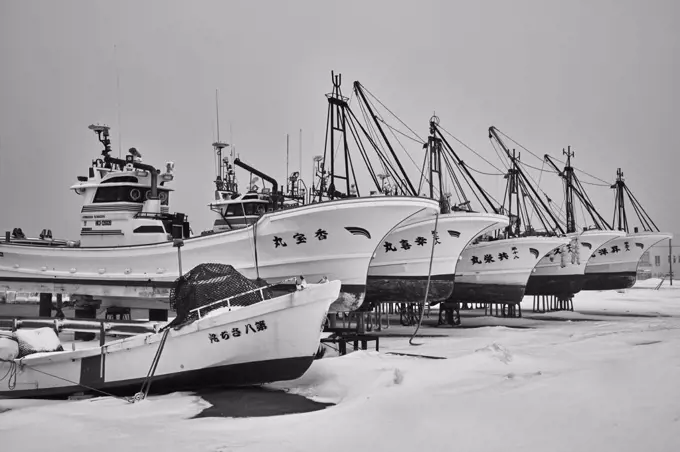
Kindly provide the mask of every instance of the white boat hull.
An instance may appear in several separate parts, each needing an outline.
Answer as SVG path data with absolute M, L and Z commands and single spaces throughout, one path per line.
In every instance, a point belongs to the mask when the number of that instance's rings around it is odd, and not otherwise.
M 428 301 L 433 302 L 446 300 L 453 291 L 455 269 L 460 255 L 465 247 L 474 239 L 487 231 L 508 226 L 509 220 L 507 216 L 483 213 L 454 212 L 419 220 L 405 222 L 389 234 L 378 248 L 369 268 L 366 301 L 371 303 L 388 302 L 423 302 L 430 274 L 430 284 L 428 292 Z M 437 229 L 437 243 L 434 247 L 434 254 L 431 260 L 435 225 Z
M 529 296 L 542 295 L 569 296 L 581 291 L 585 283 L 585 270 L 593 249 L 597 249 L 615 238 L 625 235 L 625 233 L 618 231 L 589 230 L 584 232 L 567 234 L 571 241 L 569 244 L 553 250 L 540 260 L 528 280 L 525 292 Z
M 181 261 L 184 271 L 206 262 L 229 264 L 249 279 L 261 278 L 272 284 L 293 277 L 304 276 L 307 281 L 313 283 L 325 278 L 342 280 L 341 295 L 330 311 L 350 311 L 358 308 L 364 299 L 368 268 L 375 249 L 389 232 L 405 219 L 431 215 L 440 208 L 434 200 L 412 197 L 365 197 L 326 202 L 266 214 L 255 224 L 242 229 L 185 239 L 181 252 Z M 115 305 L 115 299 L 167 300 L 172 286 L 179 273 L 178 250 L 171 242 L 132 246 L 79 248 L 22 246 L 0 241 L 0 289 L 28 292 L 59 292 L 91 296 Z M 287 291 L 294 287 L 293 282 L 281 287 Z
M 341 285 L 340 280 L 310 285 L 304 289 L 246 307 L 217 309 L 206 316 L 178 329 L 170 328 L 151 386 L 153 392 L 164 392 L 211 385 L 232 386 L 252 385 L 298 378 L 304 374 L 311 364 L 318 349 L 322 326 L 329 307 L 337 299 Z M 5 379 L 0 387 L 0 397 L 49 397 L 64 396 L 92 388 L 115 394 L 133 395 L 140 389 L 159 347 L 163 332 L 134 336 L 109 342 L 104 345 L 68 351 L 33 354 L 13 361 L 16 366 L 16 382 L 13 390 L 9 388 Z M 9 370 L 10 362 L 0 362 L 0 375 L 5 375 Z
M 570 242 L 568 238 L 556 237 L 522 237 L 481 242 L 471 245 L 464 250 L 456 268 L 453 295 L 448 300 L 475 303 L 520 303 L 524 297 L 526 284 L 536 265 L 541 258 L 553 250 Z
M 614 239 L 595 250 L 592 254 L 585 270 L 585 281 L 583 290 L 612 290 L 629 288 L 634 285 L 637 277 L 637 268 L 642 254 L 661 241 L 673 238 L 672 234 L 659 232 L 646 232 L 642 233 L 635 233 Z

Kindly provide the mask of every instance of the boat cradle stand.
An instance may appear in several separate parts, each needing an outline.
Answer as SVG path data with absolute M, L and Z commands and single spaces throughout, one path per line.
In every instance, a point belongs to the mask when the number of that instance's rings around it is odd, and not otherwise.
M 541 313 L 559 311 L 573 311 L 573 294 L 566 294 L 564 295 L 537 295 L 533 297 L 533 312 L 537 313 Z
M 332 332 L 331 336 L 326 338 L 322 338 L 320 342 L 324 344 L 330 343 L 334 344 L 338 344 L 338 351 L 340 356 L 347 354 L 347 343 L 352 342 L 354 351 L 359 350 L 359 344 L 361 344 L 361 350 L 367 350 L 367 346 L 368 342 L 375 342 L 375 350 L 379 352 L 379 336 L 372 334 L 359 333 L 356 329 L 350 328 L 326 328 L 325 332 Z

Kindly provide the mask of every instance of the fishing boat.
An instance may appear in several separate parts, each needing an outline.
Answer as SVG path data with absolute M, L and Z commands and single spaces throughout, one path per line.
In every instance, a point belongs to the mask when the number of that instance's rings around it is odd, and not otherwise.
M 43 319 L 5 321 L 4 325 L 14 331 L 0 331 L 0 375 L 7 376 L 0 381 L 0 398 L 63 397 L 77 393 L 132 396 L 131 400 L 140 400 L 150 393 L 197 389 L 209 386 L 243 386 L 295 379 L 303 375 L 311 365 L 319 346 L 321 327 L 330 306 L 339 296 L 341 282 L 337 280 L 299 286 L 296 291 L 276 297 L 270 292 L 270 287 L 246 278 L 230 266 L 219 264 L 201 264 L 177 280 L 170 300 L 178 314 L 171 322 L 151 322 L 137 323 Z M 100 331 L 100 341 L 62 343 L 55 330 L 65 337 L 69 331 Z M 111 334 L 128 336 L 120 339 L 106 340 Z
M 474 239 L 487 231 L 502 228 L 508 224 L 507 216 L 483 212 L 464 211 L 452 205 L 445 192 L 442 177 L 442 146 L 438 140 L 430 138 L 425 146 L 426 154 L 420 173 L 428 179 L 424 192 L 414 186 L 386 133 L 374 103 L 368 99 L 367 89 L 358 81 L 354 81 L 353 87 L 359 110 L 367 112 L 367 123 L 361 125 L 341 90 L 341 76 L 332 74 L 333 92 L 327 95 L 328 105 L 326 147 L 314 170 L 318 176 L 312 188 L 312 199 L 321 200 L 331 186 L 335 190 L 358 191 L 356 171 L 357 166 L 353 161 L 349 146 L 351 136 L 378 191 L 387 196 L 402 194 L 431 198 L 439 203 L 441 212 L 428 218 L 408 220 L 400 225 L 384 238 L 369 266 L 366 304 L 401 302 L 423 302 L 436 303 L 446 300 L 453 292 L 455 268 L 461 252 Z M 366 149 L 362 147 L 363 140 L 371 144 L 373 152 L 385 173 L 377 174 Z M 342 142 L 337 157 L 333 144 Z M 371 135 L 368 130 L 378 131 Z
M 543 158 L 564 181 L 565 190 L 566 236 L 572 237 L 572 244 L 554 251 L 539 262 L 527 288 L 527 295 L 572 295 L 581 290 L 609 290 L 629 288 L 635 283 L 638 263 L 643 253 L 656 243 L 671 238 L 672 234 L 660 232 L 645 210 L 625 184 L 621 170 L 617 171 L 617 180 L 610 188 L 615 189 L 615 201 L 614 224 L 610 225 L 600 213 L 593 203 L 575 172 L 576 168 L 570 163 L 574 154 L 570 146 L 562 152 L 567 158 L 563 169 L 558 168 L 554 158 L 547 154 Z M 628 218 L 625 211 L 625 197 L 628 197 L 644 230 L 639 233 L 637 226 L 634 233 L 629 233 Z M 574 201 L 580 201 L 584 217 L 588 214 L 591 224 L 586 226 L 583 231 L 577 231 Z M 492 127 L 490 131 L 514 163 L 518 162 L 503 143 L 496 128 Z M 607 182 L 582 171 L 578 170 L 601 182 Z M 503 134 L 524 149 L 525 147 Z
M 556 249 L 568 243 L 569 239 L 557 236 L 520 236 L 517 230 L 517 217 L 512 211 L 496 205 L 489 194 L 483 189 L 470 170 L 470 165 L 464 163 L 447 139 L 437 117 L 430 119 L 430 140 L 438 143 L 447 151 L 442 154 L 445 158 L 450 177 L 456 182 L 463 177 L 476 192 L 477 198 L 484 201 L 494 214 L 507 218 L 504 229 L 494 226 L 478 236 L 462 250 L 455 268 L 453 291 L 447 301 L 453 302 L 517 304 L 522 301 L 528 281 L 540 259 Z M 461 200 L 459 208 L 471 211 L 470 202 L 466 197 Z M 511 177 L 508 182 L 508 186 L 514 183 Z M 458 169 L 460 176 L 454 173 L 454 168 Z M 510 177 L 518 176 L 514 172 Z M 463 185 L 457 182 L 458 188 Z
M 112 158 L 107 126 L 93 127 L 104 147 L 102 155 L 72 189 L 84 197 L 81 218 L 83 222 L 79 241 L 65 246 L 39 246 L 16 243 L 10 239 L 0 243 L 0 289 L 30 292 L 65 293 L 87 296 L 111 305 L 132 302 L 154 304 L 167 301 L 172 284 L 180 272 L 181 262 L 192 267 L 206 261 L 230 264 L 250 279 L 260 278 L 272 283 L 300 276 L 312 283 L 326 278 L 342 280 L 340 296 L 331 311 L 349 311 L 356 309 L 363 301 L 369 264 L 375 250 L 384 237 L 403 220 L 430 216 L 440 208 L 434 200 L 410 197 L 350 197 L 284 210 L 277 209 L 275 205 L 255 222 L 243 228 L 205 235 L 192 235 L 185 214 L 164 211 L 164 204 L 169 202 L 169 189 L 163 185 L 175 169 L 169 162 L 163 175 L 153 166 L 139 162 L 138 150 L 132 151 L 124 160 Z M 276 289 L 282 291 L 293 290 L 295 284 L 281 283 Z
M 455 269 L 463 250 L 479 235 L 506 225 L 508 221 L 507 216 L 482 213 L 460 212 L 451 212 L 437 217 L 413 221 L 399 227 L 385 238 L 369 268 L 366 300 L 377 302 L 423 302 L 427 291 L 429 304 L 446 300 L 454 290 Z
M 538 262 L 551 251 L 569 243 L 569 239 L 564 237 L 530 237 L 492 238 L 483 238 L 467 247 L 463 252 L 456 268 L 454 288 L 452 299 L 475 303 L 502 303 L 515 304 L 521 302 L 525 294 L 526 285 Z
M 614 222 L 610 228 L 623 232 L 626 236 L 619 237 L 594 250 L 585 270 L 585 278 L 584 290 L 617 290 L 630 288 L 635 284 L 637 277 L 637 269 L 642 255 L 657 243 L 674 238 L 672 233 L 661 232 L 643 207 L 637 200 L 625 183 L 623 172 L 618 167 L 616 181 L 611 187 L 615 192 L 615 203 Z M 638 227 L 634 227 L 631 233 L 625 204 L 626 196 L 633 206 L 643 230 L 640 232 Z
M 567 243 L 568 239 L 557 237 L 503 237 L 499 234 L 493 234 L 494 240 L 489 241 L 489 235 L 511 224 L 509 217 L 495 207 L 486 193 L 472 176 L 469 169 L 457 155 L 441 132 L 437 115 L 429 120 L 430 135 L 423 146 L 427 150 L 420 177 L 429 181 L 429 197 L 440 202 L 440 214 L 433 218 L 407 222 L 395 229 L 383 242 L 370 265 L 366 300 L 392 302 L 422 302 L 428 292 L 427 302 L 434 303 L 450 300 L 461 301 L 519 303 L 523 299 L 526 283 L 539 259 L 554 249 Z M 339 77 L 334 79 L 334 92 L 328 95 L 329 104 L 328 129 L 331 143 L 340 142 L 347 148 L 347 141 L 344 137 L 345 127 L 365 133 L 366 140 L 377 153 L 380 165 L 394 183 L 394 187 L 383 187 L 386 178 L 376 187 L 383 193 L 404 193 L 418 196 L 421 191 L 413 186 L 381 124 L 385 124 L 393 131 L 397 129 L 376 112 L 375 105 L 367 99 L 370 94 L 359 82 L 354 82 L 355 97 L 372 121 L 370 127 L 359 124 L 339 89 Z M 452 170 L 456 166 L 488 202 L 492 209 L 491 213 L 473 211 L 458 179 Z M 352 174 L 348 171 L 334 180 L 339 164 L 331 159 L 331 168 L 336 168 L 325 178 L 320 178 L 320 187 L 344 184 L 349 190 Z M 459 196 L 459 203 L 452 205 L 444 192 L 443 175 L 446 169 Z M 345 167 L 355 168 L 345 151 Z M 333 159 L 335 152 L 332 146 L 329 158 Z M 367 161 L 366 152 L 362 150 L 362 157 Z M 374 128 L 375 134 L 365 132 Z M 312 195 L 319 189 L 314 185 Z M 316 173 L 325 174 L 321 168 Z M 413 140 L 421 141 L 416 135 Z
M 565 235 L 572 240 L 569 244 L 553 251 L 543 258 L 537 265 L 534 273 L 529 279 L 525 295 L 544 295 L 571 296 L 581 291 L 586 283 L 585 271 L 591 259 L 592 250 L 596 250 L 617 238 L 625 236 L 625 232 L 601 229 L 604 220 L 599 214 L 587 205 L 589 199 L 583 190 L 583 186 L 576 174 L 570 160 L 575 154 L 569 145 L 563 152 L 567 159 L 564 168 L 560 170 L 552 157 L 546 154 L 544 158 L 563 180 L 565 191 Z M 575 201 L 585 202 L 583 211 L 590 214 L 593 225 L 577 232 L 575 208 Z
M 599 247 L 623 234 L 615 231 L 604 231 L 596 229 L 577 231 L 574 204 L 575 197 L 579 199 L 586 199 L 579 190 L 582 186 L 571 165 L 571 159 L 574 155 L 570 147 L 562 153 L 568 157 L 564 169 L 560 170 L 550 156 L 546 154 L 545 159 L 564 180 L 565 193 L 565 222 L 561 221 L 558 214 L 545 203 L 525 173 L 518 155 L 507 147 L 500 135 L 503 133 L 492 125 L 489 129 L 489 137 L 497 142 L 511 161 L 512 165 L 506 176 L 508 180 L 505 197 L 508 201 L 508 209 L 514 208 L 517 212 L 511 213 L 514 236 L 525 235 L 551 235 L 569 238 L 570 242 L 551 251 L 538 262 L 527 282 L 525 295 L 536 296 L 545 295 L 552 296 L 569 297 L 581 291 L 585 283 L 585 269 L 592 249 Z M 531 224 L 531 220 L 536 215 L 546 232 L 536 231 Z M 587 209 L 596 225 L 602 220 L 594 211 Z M 519 227 L 521 216 L 524 220 L 523 228 Z M 534 210 L 532 215 L 527 214 L 530 210 Z M 582 253 L 583 248 L 588 251 Z
M 347 129 L 365 130 L 357 121 L 341 91 L 341 77 L 332 73 L 333 91 L 327 97 L 329 105 L 325 155 L 316 157 L 314 169 L 315 180 L 309 193 L 297 171 L 289 175 L 286 190 L 282 191 L 276 180 L 263 172 L 245 163 L 232 152 L 228 155 L 222 155 L 228 144 L 217 142 L 213 144 L 218 164 L 218 173 L 215 180 L 215 200 L 209 207 L 217 214 L 213 228 L 214 232 L 240 229 L 255 222 L 266 212 L 296 208 L 303 204 L 319 205 L 334 199 L 361 198 L 356 182 L 358 166 L 352 160 Z M 450 212 L 450 208 L 444 208 L 441 213 L 424 218 L 412 218 L 403 222 L 382 240 L 370 263 L 365 297 L 361 309 L 367 309 L 379 302 L 422 302 L 427 292 L 429 302 L 444 301 L 453 291 L 454 270 L 462 249 L 476 237 L 490 229 L 504 227 L 508 221 L 506 216 L 486 213 L 466 212 Z M 240 193 L 235 174 L 235 166 L 251 173 L 251 182 L 246 193 Z M 399 197 L 397 193 L 386 189 L 384 182 L 376 185 L 377 190 L 371 196 Z M 436 173 L 435 165 L 440 164 L 439 148 L 428 151 L 434 154 L 429 170 Z M 358 99 L 366 100 L 357 81 L 354 85 Z M 422 200 L 409 182 L 411 189 L 402 193 Z M 369 158 L 364 158 L 368 173 L 373 173 Z M 259 188 L 254 182 L 261 180 L 271 186 Z M 337 142 L 343 143 L 338 152 L 330 151 Z M 429 198 L 436 199 L 431 187 Z M 375 121 L 376 128 L 380 129 L 380 121 Z M 354 137 L 358 148 L 361 143 Z M 408 176 L 402 171 L 403 177 L 408 180 Z M 376 154 L 382 152 L 375 146 Z
M 656 244 L 664 240 L 672 239 L 674 234 L 655 231 L 629 233 L 608 242 L 603 246 L 597 247 L 592 254 L 585 269 L 585 278 L 583 290 L 614 290 L 631 288 L 636 282 L 638 264 L 643 254 Z
M 580 232 L 569 233 L 565 236 L 571 240 L 568 244 L 552 251 L 542 258 L 537 264 L 527 283 L 525 295 L 572 295 L 580 292 L 586 283 L 586 277 L 585 272 L 588 264 L 592 258 L 591 253 L 592 249 L 597 249 L 619 237 L 625 236 L 625 233 L 617 231 L 588 230 Z

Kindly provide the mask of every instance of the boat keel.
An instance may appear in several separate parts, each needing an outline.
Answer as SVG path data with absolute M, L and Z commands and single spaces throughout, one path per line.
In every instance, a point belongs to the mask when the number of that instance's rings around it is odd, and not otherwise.
M 528 280 L 525 291 L 525 295 L 531 296 L 540 295 L 554 295 L 556 296 L 576 294 L 582 290 L 585 282 L 585 275 L 581 274 L 573 275 L 532 275 Z
M 366 291 L 366 295 L 364 303 L 370 303 L 373 305 L 383 302 L 423 302 L 427 290 L 428 296 L 428 303 L 444 301 L 450 297 L 453 292 L 454 286 L 454 274 L 449 275 L 431 275 L 429 289 L 427 288 L 428 282 L 427 276 L 407 277 L 399 277 L 369 276 Z
M 521 302 L 525 293 L 525 285 L 500 284 L 455 282 L 452 294 L 448 301 L 457 302 L 480 303 L 501 303 L 516 304 Z
M 631 288 L 635 284 L 637 276 L 636 272 L 618 272 L 614 273 L 586 273 L 583 289 L 593 291 L 598 290 L 614 290 Z

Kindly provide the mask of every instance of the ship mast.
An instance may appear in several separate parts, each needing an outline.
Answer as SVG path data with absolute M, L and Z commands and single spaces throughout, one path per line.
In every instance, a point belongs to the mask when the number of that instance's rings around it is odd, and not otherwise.
M 238 191 L 235 183 L 233 168 L 231 164 L 231 159 L 228 157 L 223 158 L 222 150 L 230 145 L 220 141 L 220 131 L 219 108 L 218 90 L 216 90 L 216 97 L 215 97 L 217 128 L 217 140 L 212 144 L 216 157 L 216 167 L 217 171 L 215 183 L 217 191 L 225 191 L 235 193 Z

